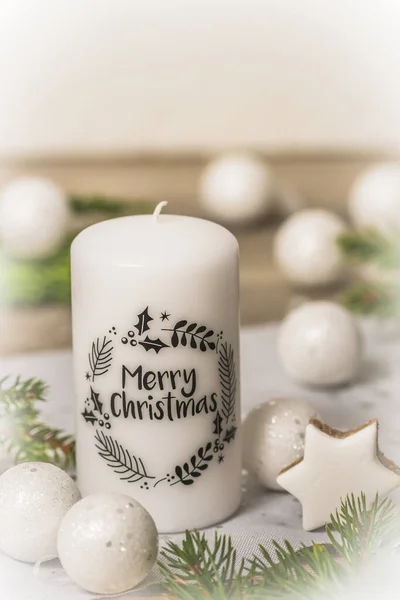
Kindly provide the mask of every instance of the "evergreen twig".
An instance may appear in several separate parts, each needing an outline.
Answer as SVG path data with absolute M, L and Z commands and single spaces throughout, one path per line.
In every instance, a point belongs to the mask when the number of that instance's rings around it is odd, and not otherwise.
M 31 461 L 51 462 L 63 468 L 68 468 L 74 466 L 75 456 L 75 442 L 73 437 L 60 429 L 51 427 L 43 423 L 39 417 L 39 411 L 35 403 L 45 401 L 47 387 L 41 380 L 34 378 L 23 380 L 19 377 L 11 384 L 7 386 L 8 376 L 0 381 L 0 443 L 6 451 L 13 459 L 15 463 Z
M 341 234 L 337 240 L 338 245 L 345 259 L 352 264 L 375 263 L 379 268 L 390 269 L 398 269 L 400 266 L 400 238 L 387 236 L 375 229 L 371 228 L 365 230 L 349 231 Z
M 399 522 L 392 502 L 388 500 L 379 501 L 377 497 L 369 509 L 364 494 L 357 498 L 350 496 L 346 497 L 326 528 L 332 551 L 325 545 L 315 543 L 308 547 L 303 545 L 297 552 L 288 541 L 281 544 L 273 542 L 274 553 L 270 553 L 264 546 L 260 546 L 259 554 L 248 561 L 238 560 L 236 550 L 230 536 L 216 534 L 212 544 L 207 541 L 203 533 L 187 531 L 181 546 L 170 541 L 160 554 L 159 566 L 163 578 L 162 585 L 168 597 L 179 600 L 200 599 L 216 599 L 221 600 L 286 598 L 292 600 L 308 600 L 312 598 L 339 598 L 351 578 L 356 578 L 379 549 L 390 541 L 392 549 L 400 538 Z
M 100 194 L 84 195 L 72 194 L 69 199 L 72 211 L 78 214 L 85 214 L 100 213 L 108 217 L 117 216 L 125 214 L 144 214 L 149 212 L 149 204 L 147 201 L 138 199 L 132 200 L 123 200 L 115 198 L 111 198 Z
M 344 258 L 350 265 L 359 266 L 366 264 L 372 265 L 377 271 L 393 273 L 400 268 L 400 236 L 387 236 L 375 229 L 371 229 L 345 232 L 339 236 L 337 242 Z M 349 285 L 341 297 L 342 303 L 352 312 L 366 316 L 376 316 L 380 318 L 400 317 L 400 282 L 362 279 Z
M 0 270 L 1 306 L 33 306 L 53 302 L 67 305 L 70 301 L 70 239 L 56 254 L 48 258 L 37 260 L 17 260 L 9 257 L 3 253 L 0 256 Z
M 400 316 L 400 285 L 390 284 L 386 284 L 370 281 L 357 281 L 346 289 L 341 296 L 342 303 L 352 312 L 366 316 L 375 316 L 381 318 L 391 318 Z

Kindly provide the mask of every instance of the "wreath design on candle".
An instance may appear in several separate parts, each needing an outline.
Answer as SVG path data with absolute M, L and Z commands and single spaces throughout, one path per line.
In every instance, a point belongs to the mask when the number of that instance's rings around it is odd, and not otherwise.
M 114 348 L 113 339 L 106 336 L 96 339 L 92 344 L 88 357 L 89 369 L 86 373 L 86 379 L 90 381 L 90 390 L 81 416 L 94 428 L 94 440 L 97 453 L 122 481 L 129 483 L 140 483 L 141 489 L 151 489 L 164 482 L 172 486 L 179 484 L 190 486 L 206 471 L 215 459 L 220 465 L 225 459 L 223 452 L 234 439 L 237 431 L 236 416 L 237 379 L 234 352 L 231 344 L 222 341 L 223 332 L 216 334 L 210 327 L 183 319 L 177 320 L 173 326 L 160 329 L 169 337 L 164 340 L 150 335 L 152 318 L 147 307 L 137 316 L 137 322 L 120 340 L 121 344 L 136 347 L 140 346 L 147 352 L 154 351 L 157 355 L 166 348 L 187 347 L 203 353 L 210 352 L 217 354 L 217 365 L 220 388 L 216 410 L 210 413 L 210 437 L 202 446 L 198 447 L 186 461 L 172 467 L 170 472 L 161 477 L 149 473 L 142 458 L 135 455 L 111 435 L 110 414 L 103 410 L 104 404 L 92 385 L 98 378 L 107 375 L 112 365 Z M 160 318 L 163 323 L 170 320 L 171 315 L 164 311 Z M 109 331 L 110 336 L 118 336 L 117 330 L 114 325 Z

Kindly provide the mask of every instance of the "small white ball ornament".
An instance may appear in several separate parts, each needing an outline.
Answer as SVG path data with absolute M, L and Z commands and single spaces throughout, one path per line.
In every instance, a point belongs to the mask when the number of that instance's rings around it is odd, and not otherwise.
M 0 476 L 0 550 L 9 556 L 20 561 L 33 562 L 51 556 L 57 556 L 57 536 L 60 523 L 63 517 L 73 504 L 79 500 L 80 494 L 73 480 L 62 470 L 52 464 L 37 462 L 29 462 L 20 464 L 9 469 Z
M 157 557 L 158 543 L 158 536 L 155 524 L 151 516 L 137 501 L 126 495 L 110 493 L 96 493 L 88 496 L 79 501 L 65 516 L 59 529 L 58 542 L 59 557 L 63 567 L 72 580 L 88 591 L 95 593 L 122 593 L 139 584 L 149 573 Z
M 324 301 L 306 302 L 289 313 L 282 323 L 278 338 L 278 353 L 282 364 L 288 375 L 298 382 L 312 386 L 331 386 L 348 383 L 356 376 L 360 368 L 362 356 L 362 339 L 355 320 L 347 310 L 334 302 Z
M 23 178 L 11 182 L 0 191 L 0 234 L 1 242 L 6 252 L 17 258 L 26 259 L 39 259 L 50 255 L 58 249 L 65 239 L 69 223 L 69 212 L 68 201 L 65 193 L 49 180 L 38 178 Z
M 251 473 L 267 488 L 273 490 L 282 490 L 281 486 L 275 481 L 280 471 L 302 457 L 304 453 L 304 441 L 306 428 L 311 418 L 318 418 L 318 414 L 310 404 L 292 399 L 274 399 L 260 405 L 249 413 L 243 424 L 243 457 L 244 467 Z
M 339 217 L 328 211 L 321 209 L 306 209 L 298 212 L 287 219 L 277 232 L 274 243 L 274 252 L 277 264 L 285 276 L 293 283 L 306 286 L 318 286 L 332 283 L 338 280 L 343 273 L 344 263 L 341 253 L 336 243 L 336 239 L 346 228 L 345 224 Z
M 218 157 L 207 165 L 202 174 L 200 182 L 200 197 L 203 205 L 210 214 L 226 222 L 239 223 L 251 222 L 262 216 L 266 215 L 273 207 L 274 203 L 275 185 L 274 178 L 270 169 L 265 163 L 255 156 L 249 153 L 227 153 Z
M 400 164 L 394 163 L 383 163 L 374 166 L 362 172 L 355 181 L 350 191 L 349 204 L 349 212 L 352 220 L 356 227 L 361 228 L 374 227 L 384 233 L 392 234 L 400 231 Z

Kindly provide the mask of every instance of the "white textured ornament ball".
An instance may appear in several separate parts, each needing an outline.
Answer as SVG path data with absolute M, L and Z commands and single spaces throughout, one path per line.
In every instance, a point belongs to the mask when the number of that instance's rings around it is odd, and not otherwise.
M 400 231 L 400 164 L 394 163 L 383 163 L 374 166 L 362 172 L 355 181 L 350 191 L 349 204 L 350 217 L 357 228 L 376 228 L 384 233 L 395 233 Z
M 40 462 L 29 462 L 20 464 L 9 469 L 0 476 L 0 550 L 15 559 L 27 562 L 33 562 L 46 557 L 57 555 L 57 536 L 60 523 L 63 517 L 74 503 L 79 500 L 80 494 L 74 482 L 68 474 L 54 465 Z
M 311 286 L 317 286 L 332 283 L 338 280 L 343 272 L 344 264 L 342 256 L 336 242 L 337 238 L 346 228 L 345 224 L 337 215 L 322 209 L 305 209 L 294 214 L 285 221 L 276 234 L 274 245 L 274 252 L 277 264 L 285 276 L 292 282 L 300 285 Z
M 304 453 L 305 430 L 311 418 L 318 418 L 318 414 L 310 404 L 292 399 L 274 399 L 260 405 L 249 413 L 243 424 L 243 457 L 244 467 L 251 473 L 267 488 L 274 490 L 282 490 L 281 486 L 275 481 L 280 471 L 302 457 Z
M 200 197 L 203 205 L 211 215 L 228 222 L 251 222 L 266 214 L 273 208 L 275 188 L 274 178 L 268 166 L 257 157 L 249 153 L 227 153 L 218 157 L 207 165 L 202 174 L 200 182 Z
M 49 180 L 38 178 L 22 178 L 14 181 L 5 186 L 0 193 L 0 234 L 1 242 L 6 252 L 17 258 L 28 259 L 38 259 L 51 255 L 63 244 L 69 225 L 69 212 L 68 201 L 65 193 Z
M 151 516 L 137 501 L 126 495 L 110 493 L 97 493 L 85 497 L 74 506 L 63 519 L 58 536 L 58 547 L 59 557 L 63 567 L 72 580 L 88 591 L 95 593 L 122 593 L 139 584 L 149 573 L 157 557 L 158 543 L 158 536 L 155 524 Z
M 306 302 L 299 307 L 290 312 L 281 325 L 278 340 L 278 352 L 282 365 L 290 377 L 303 384 L 314 386 L 332 386 L 347 383 L 354 379 L 360 368 L 362 357 L 362 339 L 356 322 L 352 315 L 343 307 L 333 302 L 325 301 Z

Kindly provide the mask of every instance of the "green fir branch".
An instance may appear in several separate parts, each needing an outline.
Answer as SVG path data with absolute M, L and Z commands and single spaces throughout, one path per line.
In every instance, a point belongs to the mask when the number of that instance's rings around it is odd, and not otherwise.
M 387 236 L 375 229 L 370 228 L 365 230 L 348 231 L 340 235 L 337 240 L 338 245 L 344 258 L 350 263 L 354 265 L 358 265 L 366 263 L 372 263 L 383 269 L 398 269 L 400 266 L 400 238 Z
M 34 461 L 50 462 L 64 468 L 74 467 L 75 461 L 75 442 L 73 437 L 60 429 L 51 427 L 43 423 L 40 418 L 37 402 L 44 402 L 48 387 L 40 380 L 34 378 L 23 380 L 19 377 L 11 384 L 7 385 L 8 376 L 0 381 L 0 443 L 8 455 L 12 457 L 14 463 Z
M 0 255 L 0 302 L 2 306 L 14 306 L 18 307 L 29 306 L 35 306 L 50 303 L 70 304 L 70 246 L 72 239 L 70 238 L 65 243 L 53 256 L 39 260 L 17 259 L 7 256 L 3 251 Z
M 366 560 L 376 554 L 381 547 L 384 540 L 390 542 L 394 533 L 398 543 L 400 539 L 399 525 L 394 504 L 388 498 L 381 501 L 376 497 L 371 508 L 368 508 L 365 493 L 356 498 L 352 493 L 331 518 L 331 527 L 325 530 L 335 551 L 345 564 L 351 569 L 363 566 Z
M 145 214 L 150 212 L 149 203 L 148 201 L 138 199 L 128 200 L 124 200 L 108 197 L 101 194 L 82 195 L 80 194 L 72 194 L 69 198 L 71 208 L 74 213 L 87 215 L 85 214 L 99 213 L 108 217 L 114 217 L 126 214 Z
M 363 493 L 358 499 L 351 495 L 345 498 L 325 529 L 331 545 L 313 544 L 308 547 L 303 545 L 297 552 L 288 541 L 281 544 L 273 542 L 274 553 L 270 553 L 264 546 L 260 546 L 259 554 L 246 562 L 238 560 L 236 550 L 230 536 L 215 534 L 213 544 L 207 541 L 203 533 L 187 531 L 181 545 L 171 542 L 160 552 L 159 566 L 163 578 L 162 585 L 167 597 L 179 600 L 200 599 L 216 599 L 220 600 L 285 598 L 289 600 L 307 600 L 314 598 L 335 599 L 341 597 L 350 580 L 362 576 L 362 569 L 376 554 L 377 549 L 390 545 L 391 552 L 400 541 L 399 522 L 392 502 L 388 500 L 379 502 L 377 497 L 370 509 L 367 505 L 366 498 Z
M 375 229 L 366 229 L 346 232 L 338 237 L 337 243 L 346 262 L 353 266 L 372 265 L 379 272 L 394 272 L 400 268 L 400 236 L 387 236 Z M 392 281 L 371 281 L 362 279 L 350 284 L 341 296 L 341 303 L 352 312 L 365 316 L 375 316 L 379 318 L 391 318 L 400 316 L 400 280 L 397 284 L 392 277 Z
M 379 318 L 392 318 L 400 316 L 400 283 L 399 285 L 365 281 L 358 281 L 348 287 L 341 295 L 341 301 L 344 306 L 354 313 L 365 316 L 375 316 Z
M 230 536 L 220 535 L 216 530 L 213 545 L 209 544 L 204 534 L 197 531 L 187 532 L 181 546 L 171 541 L 167 545 L 160 553 L 161 559 L 158 563 L 163 579 L 162 585 L 169 597 L 185 600 L 201 598 L 220 599 L 237 598 L 242 585 L 241 579 L 245 569 L 243 560 L 237 566 L 237 553 Z

